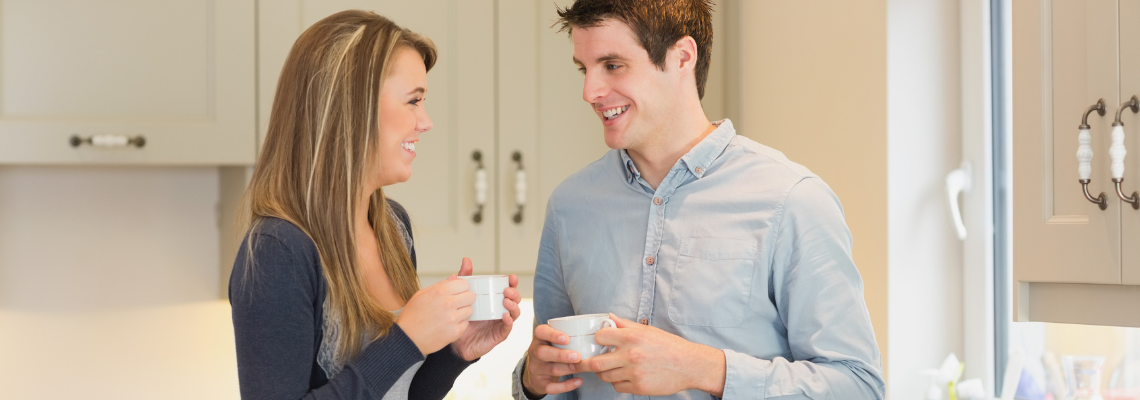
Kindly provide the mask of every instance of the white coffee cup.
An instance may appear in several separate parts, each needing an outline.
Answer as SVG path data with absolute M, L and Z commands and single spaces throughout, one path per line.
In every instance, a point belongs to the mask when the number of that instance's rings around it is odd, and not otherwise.
M 595 340 L 595 333 L 603 327 L 616 327 L 616 322 L 609 318 L 609 314 L 587 314 L 550 319 L 548 323 L 551 327 L 567 335 L 569 339 L 569 344 L 552 344 L 558 348 L 577 351 L 583 360 L 612 351 L 612 346 L 599 345 Z
M 509 287 L 509 277 L 505 275 L 472 275 L 458 277 L 467 281 L 470 286 L 469 290 L 476 294 L 476 300 L 472 306 L 474 310 L 468 321 L 500 320 L 507 311 L 503 303 L 505 298 L 504 293 L 505 288 Z

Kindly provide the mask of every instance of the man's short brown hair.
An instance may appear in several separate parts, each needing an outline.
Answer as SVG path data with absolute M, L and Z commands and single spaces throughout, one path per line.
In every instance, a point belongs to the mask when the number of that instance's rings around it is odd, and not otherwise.
M 668 51 L 679 40 L 686 36 L 692 37 L 697 45 L 697 62 L 695 70 L 696 83 L 699 97 L 703 98 L 704 90 L 709 70 L 713 32 L 711 17 L 712 2 L 708 0 L 576 0 L 571 6 L 558 10 L 560 31 L 572 32 L 573 27 L 588 28 L 600 25 L 606 19 L 620 20 L 631 28 L 641 45 L 647 52 L 651 61 L 661 70 L 665 70 L 665 59 Z

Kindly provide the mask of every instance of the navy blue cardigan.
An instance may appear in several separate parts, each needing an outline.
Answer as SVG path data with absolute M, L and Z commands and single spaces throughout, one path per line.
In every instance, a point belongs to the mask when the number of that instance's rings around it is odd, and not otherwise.
M 421 360 L 425 361 L 413 378 L 408 399 L 442 399 L 451 388 L 457 376 L 471 363 L 462 359 L 447 347 L 424 358 L 415 345 L 397 325 L 393 325 L 387 335 L 367 346 L 356 359 L 346 364 L 340 373 L 330 380 L 316 361 L 323 336 L 323 302 L 326 297 L 327 285 L 315 244 L 302 230 L 287 221 L 268 217 L 258 227 L 257 232 L 244 240 L 238 253 L 230 279 L 229 292 L 235 336 L 241 397 L 246 400 L 263 399 L 380 399 L 408 368 Z M 407 213 L 399 204 L 389 200 L 400 220 L 411 234 Z M 247 249 L 252 239 L 255 267 L 247 278 Z M 416 261 L 414 246 L 410 251 L 413 266 Z

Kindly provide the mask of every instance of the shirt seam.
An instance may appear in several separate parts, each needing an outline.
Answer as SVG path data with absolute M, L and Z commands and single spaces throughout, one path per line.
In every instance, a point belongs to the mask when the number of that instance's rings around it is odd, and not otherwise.
M 795 183 L 791 184 L 783 194 L 775 215 L 772 234 L 766 240 L 765 247 L 768 253 L 766 262 L 768 267 L 770 276 L 775 273 L 774 265 L 775 246 L 783 231 L 786 213 L 787 203 L 791 192 L 803 182 L 814 177 L 812 176 L 801 176 Z M 768 282 L 773 282 L 770 278 Z

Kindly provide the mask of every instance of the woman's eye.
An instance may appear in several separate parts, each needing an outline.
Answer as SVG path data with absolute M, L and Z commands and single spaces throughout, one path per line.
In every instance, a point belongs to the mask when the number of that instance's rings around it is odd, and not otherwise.
M 425 99 L 419 98 L 418 98 L 410 101 L 409 104 L 416 105 L 420 105 L 418 104 L 424 100 Z

